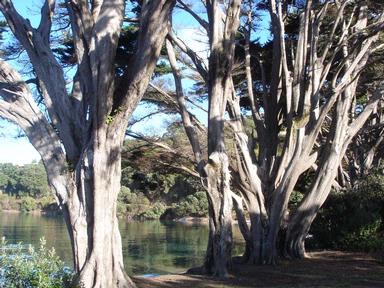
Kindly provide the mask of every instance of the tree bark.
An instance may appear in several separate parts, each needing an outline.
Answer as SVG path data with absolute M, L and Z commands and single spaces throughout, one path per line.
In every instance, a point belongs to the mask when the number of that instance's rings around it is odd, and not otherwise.
M 305 258 L 305 239 L 309 231 L 310 227 L 318 212 L 330 193 L 333 182 L 337 175 L 339 166 L 341 161 L 344 156 L 350 142 L 357 133 L 366 122 L 384 94 L 384 88 L 382 83 L 374 92 L 364 111 L 355 119 L 349 124 L 349 108 L 352 102 L 351 91 L 347 89 L 342 99 L 338 102 L 334 116 L 332 126 L 332 130 L 328 137 L 327 146 L 322 155 L 321 161 L 317 170 L 315 179 L 311 186 L 310 190 L 288 224 L 284 248 L 284 255 L 294 259 Z
M 78 267 L 80 273 L 76 281 L 80 286 L 91 287 L 135 287 L 133 283 L 126 274 L 124 270 L 121 239 L 116 214 L 116 210 L 117 196 L 120 189 L 121 163 L 120 152 L 123 140 L 124 130 L 117 133 L 117 137 L 111 138 L 108 132 L 108 127 L 98 128 L 94 135 L 95 139 L 87 152 L 87 156 L 90 161 L 92 172 L 90 181 L 92 186 L 93 198 L 86 202 L 88 216 L 80 220 L 87 220 L 82 231 L 88 231 L 87 246 L 87 256 L 84 262 Z M 75 238 L 78 244 L 84 246 L 85 237 Z M 82 167 L 81 172 L 87 167 Z M 75 210 L 74 213 L 79 212 Z
M 99 287 L 136 287 L 124 271 L 121 240 L 116 215 L 117 196 L 120 189 L 121 163 L 121 151 L 128 120 L 145 91 L 156 64 L 166 34 L 169 17 L 176 0 L 146 1 L 141 5 L 140 26 L 138 46 L 129 69 L 122 75 L 116 75 L 115 66 L 115 56 L 125 8 L 125 1 L 120 0 L 88 1 L 67 1 L 66 6 L 69 14 L 76 54 L 78 63 L 72 93 L 68 96 L 63 70 L 57 61 L 50 45 L 50 36 L 55 5 L 55 0 L 46 0 L 43 7 L 40 26 L 36 29 L 18 13 L 10 0 L 0 0 L 0 8 L 12 32 L 26 51 L 36 74 L 48 117 L 41 112 L 34 100 L 28 86 L 17 72 L 4 61 L 0 61 L 0 117 L 13 122 L 20 126 L 41 156 L 47 172 L 48 180 L 59 206 L 62 210 L 72 244 L 74 268 L 76 273 L 76 284 L 84 288 Z
M 205 273 L 220 277 L 228 277 L 228 270 L 231 266 L 232 236 L 232 199 L 230 187 L 230 175 L 228 167 L 228 159 L 226 153 L 212 153 L 209 159 L 208 163 L 205 167 L 205 171 L 207 176 L 207 183 L 209 202 L 211 207 L 209 211 L 210 213 L 210 238 L 208 243 L 204 266 Z

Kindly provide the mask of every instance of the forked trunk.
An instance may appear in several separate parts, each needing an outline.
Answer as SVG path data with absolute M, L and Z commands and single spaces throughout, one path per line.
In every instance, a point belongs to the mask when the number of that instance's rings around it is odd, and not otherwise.
M 315 182 L 312 184 L 311 189 L 288 224 L 284 247 L 284 255 L 292 259 L 301 259 L 305 257 L 305 239 L 309 231 L 310 227 L 320 208 L 327 198 L 330 192 L 334 178 L 336 177 L 340 160 L 340 155 L 331 152 L 323 164 L 318 170 Z
M 71 198 L 71 205 L 68 205 L 71 224 L 70 230 L 75 258 L 75 271 L 79 273 L 75 283 L 80 286 L 88 288 L 99 287 L 136 287 L 125 272 L 123 263 L 122 246 L 116 213 L 117 196 L 120 189 L 121 165 L 120 153 L 122 141 L 120 137 L 108 137 L 108 133 L 103 134 L 103 129 L 99 129 L 92 148 L 86 153 L 94 172 L 90 174 L 84 160 L 79 170 L 80 181 L 83 185 L 75 196 Z M 123 133 L 115 133 L 120 135 Z

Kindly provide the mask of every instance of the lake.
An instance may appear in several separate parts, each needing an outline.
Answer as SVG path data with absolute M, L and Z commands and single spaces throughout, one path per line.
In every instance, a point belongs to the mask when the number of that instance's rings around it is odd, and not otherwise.
M 207 243 L 208 235 L 208 226 L 198 224 L 190 225 L 173 222 L 147 221 L 141 222 L 128 222 L 120 219 L 120 230 L 122 238 L 124 261 L 126 269 L 129 275 L 180 273 L 191 267 L 198 266 L 202 264 Z M 6 237 L 7 243 L 19 243 L 38 245 L 40 237 L 45 237 L 48 247 L 54 247 L 58 255 L 69 265 L 72 264 L 70 242 L 67 233 L 64 221 L 61 217 L 45 216 L 17 213 L 0 213 L 0 237 Z M 237 226 L 234 226 L 234 246 L 233 255 L 240 255 L 243 250 L 244 243 Z

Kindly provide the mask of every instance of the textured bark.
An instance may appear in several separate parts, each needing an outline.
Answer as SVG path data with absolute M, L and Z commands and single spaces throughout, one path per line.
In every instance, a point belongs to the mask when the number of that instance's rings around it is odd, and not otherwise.
M 290 196 L 300 176 L 309 169 L 322 170 L 317 163 L 326 156 L 332 157 L 319 147 L 319 143 L 323 143 L 330 132 L 323 129 L 332 119 L 349 116 L 350 124 L 359 118 L 363 121 L 368 120 L 353 114 L 348 115 L 347 111 L 353 111 L 353 106 L 341 103 L 353 103 L 355 89 L 360 75 L 366 64 L 371 52 L 381 45 L 376 42 L 378 33 L 383 24 L 383 14 L 378 14 L 368 22 L 366 3 L 356 3 L 354 9 L 347 9 L 348 1 L 333 2 L 328 0 L 321 4 L 317 1 L 306 1 L 304 7 L 299 9 L 299 26 L 297 38 L 289 39 L 285 32 L 287 14 L 291 13 L 286 2 L 269 0 L 273 39 L 273 53 L 270 82 L 266 83 L 266 77 L 262 60 L 257 59 L 258 55 L 251 55 L 249 51 L 253 10 L 251 0 L 246 3 L 247 18 L 243 30 L 245 39 L 244 52 L 245 81 L 257 135 L 253 140 L 245 132 L 237 91 L 233 87 L 232 81 L 226 82 L 226 72 L 222 71 L 221 83 L 232 91 L 226 91 L 227 105 L 226 109 L 230 117 L 229 123 L 236 143 L 236 164 L 231 166 L 234 186 L 243 199 L 251 221 L 250 227 L 242 225 L 242 232 L 246 241 L 246 249 L 243 259 L 252 263 L 276 263 L 281 252 L 281 230 L 292 217 L 288 217 L 288 204 Z M 207 1 L 209 30 L 203 22 L 202 27 L 207 30 L 210 38 L 211 54 L 208 75 L 196 54 L 173 35 L 169 36 L 173 43 L 190 57 L 200 75 L 207 83 L 211 97 L 215 92 L 215 75 L 221 66 L 216 63 L 226 63 L 227 59 L 220 58 L 220 41 L 215 41 L 227 27 L 225 17 L 229 11 L 213 14 L 215 1 Z M 264 90 L 262 105 L 264 116 L 259 115 L 255 97 L 251 69 L 251 56 L 259 61 Z M 217 116 L 218 121 L 212 122 L 211 139 L 220 139 L 223 119 Z M 330 12 L 335 13 L 336 17 L 331 24 L 324 16 Z M 341 147 L 350 140 L 338 137 Z M 343 107 L 336 115 L 332 114 L 336 106 Z M 372 110 L 368 104 L 363 112 L 370 114 Z M 242 215 L 239 205 L 235 204 L 237 214 Z M 223 25 L 214 25 L 221 16 Z M 221 101 L 217 101 L 214 106 L 225 106 Z M 209 248 L 215 233 L 210 233 Z M 210 227 L 214 227 L 214 222 L 211 218 Z M 208 249 L 208 254 L 212 255 L 213 249 Z M 187 10 L 194 18 L 191 8 Z M 332 177 L 329 183 L 336 183 Z M 228 54 L 229 48 L 222 49 Z M 221 143 L 214 143 L 220 147 Z M 231 7 L 231 1 L 227 7 Z M 344 57 L 338 57 L 344 53 Z M 214 208 L 210 214 L 214 214 Z
M 226 104 L 232 90 L 231 74 L 234 60 L 234 48 L 235 34 L 239 26 L 240 8 L 241 1 L 237 0 L 229 1 L 227 10 L 224 13 L 217 0 L 207 1 L 207 10 L 209 22 L 209 32 L 210 50 L 208 80 L 209 110 L 208 121 L 208 162 L 205 167 L 205 171 L 207 176 L 207 190 L 210 201 L 210 237 L 208 244 L 204 267 L 206 271 L 220 277 L 226 277 L 231 264 L 232 229 L 231 225 L 232 221 L 231 213 L 232 209 L 232 200 L 230 186 L 229 182 L 230 180 L 228 157 L 225 151 L 224 136 L 224 128 Z
M 352 130 L 348 128 L 348 123 L 360 123 L 354 131 L 361 128 L 361 121 L 366 121 L 368 116 L 372 111 L 371 103 L 364 108 L 365 117 L 354 118 L 353 114 L 349 114 L 360 74 L 370 56 L 369 47 L 376 47 L 377 31 L 372 33 L 361 42 L 350 40 L 350 33 L 362 31 L 368 25 L 365 3 L 355 7 L 359 10 L 359 18 L 354 22 L 355 13 L 347 14 L 344 10 L 347 1 L 343 1 L 340 5 L 336 5 L 337 17 L 331 28 L 330 36 L 325 44 L 318 41 L 325 15 L 332 4 L 328 2 L 319 7 L 314 1 L 307 1 L 300 14 L 300 24 L 297 41 L 290 57 L 286 55 L 292 47 L 287 47 L 284 19 L 289 10 L 281 1 L 270 0 L 270 9 L 274 38 L 270 100 L 265 105 L 265 116 L 260 125 L 253 102 L 252 77 L 249 71 L 249 57 L 247 40 L 250 36 L 246 34 L 245 56 L 246 80 L 256 129 L 259 137 L 263 134 L 262 126 L 266 127 L 265 139 L 260 140 L 258 155 L 254 155 L 242 125 L 239 102 L 234 92 L 227 104 L 238 152 L 237 163 L 237 185 L 246 201 L 251 221 L 250 236 L 243 234 L 247 244 L 245 256 L 252 263 L 264 263 L 275 264 L 281 254 L 280 233 L 287 219 L 287 211 L 289 198 L 301 174 L 309 169 L 316 167 L 316 171 L 322 171 L 322 167 L 315 165 L 316 161 L 323 158 L 339 167 L 340 160 L 336 161 L 332 158 L 332 154 L 323 149 L 319 149 L 316 143 L 322 135 L 321 129 L 328 117 L 337 123 L 338 132 L 329 132 L 329 141 L 341 147 L 348 146 L 350 139 L 340 134 L 351 135 Z M 326 191 L 319 201 L 310 201 L 314 207 L 320 207 L 327 196 L 336 174 L 326 174 L 318 173 L 312 185 L 317 186 L 317 181 L 325 181 L 328 186 L 321 188 Z M 331 67 L 335 72 L 332 76 L 332 91 L 324 102 L 320 104 L 320 93 L 324 93 L 325 80 L 330 76 Z M 294 218 L 310 224 L 314 220 L 298 212 Z M 337 68 L 333 67 L 337 53 L 344 53 L 344 60 L 337 64 Z M 276 151 L 279 135 L 284 138 L 281 148 L 281 155 Z M 277 127 L 280 120 L 288 129 L 281 135 Z M 384 16 L 379 14 L 374 25 L 382 25 Z M 336 41 L 336 30 L 342 27 L 343 33 Z M 296 241 L 292 246 L 303 248 L 303 241 Z M 284 98 L 285 107 L 277 105 L 278 99 Z M 335 50 L 328 49 L 333 42 L 337 42 Z M 287 239 L 295 233 L 288 228 Z M 345 150 L 338 149 L 338 153 L 344 156 Z M 314 208 L 312 213 L 316 214 L 318 208 Z M 304 256 L 303 250 L 298 255 Z M 300 234 L 302 240 L 306 237 Z
M 204 266 L 204 272 L 219 277 L 228 277 L 228 270 L 231 266 L 232 234 L 232 200 L 229 180 L 230 182 L 230 174 L 228 168 L 228 159 L 225 153 L 219 153 L 215 152 L 210 155 L 207 165 L 205 166 L 205 170 L 207 177 L 207 188 L 210 206 L 210 234 Z
M 115 74 L 114 59 L 124 12 L 125 4 L 123 0 L 86 1 L 66 2 L 72 29 L 78 63 L 72 93 L 68 96 L 63 70 L 57 62 L 50 46 L 50 37 L 55 1 L 47 0 L 42 9 L 42 18 L 38 29 L 34 29 L 27 20 L 19 15 L 9 0 L 0 0 L 0 8 L 15 36 L 26 51 L 37 75 L 38 83 L 49 117 L 45 117 L 36 104 L 28 87 L 16 70 L 3 61 L 0 61 L 0 117 L 10 120 L 21 127 L 32 144 L 40 154 L 46 169 L 49 183 L 59 206 L 62 210 L 72 244 L 74 267 L 77 276 L 75 280 L 80 287 L 135 287 L 124 271 L 121 240 L 116 215 L 117 196 L 120 189 L 121 150 L 129 117 L 144 93 L 154 69 L 163 42 L 167 33 L 168 20 L 175 1 L 166 0 L 145 2 L 142 6 L 138 48 L 128 71 L 119 77 Z
M 328 138 L 328 145 L 323 154 L 321 161 L 317 170 L 315 180 L 312 184 L 308 193 L 290 221 L 288 227 L 285 241 L 284 254 L 291 258 L 305 258 L 305 239 L 309 231 L 310 227 L 318 212 L 330 193 L 333 181 L 337 175 L 339 166 L 341 161 L 344 156 L 350 142 L 368 119 L 384 94 L 383 83 L 377 89 L 366 106 L 363 112 L 351 123 L 349 123 L 348 110 L 348 106 L 351 105 L 351 97 L 345 97 L 343 101 L 339 101 L 337 106 L 330 136 Z

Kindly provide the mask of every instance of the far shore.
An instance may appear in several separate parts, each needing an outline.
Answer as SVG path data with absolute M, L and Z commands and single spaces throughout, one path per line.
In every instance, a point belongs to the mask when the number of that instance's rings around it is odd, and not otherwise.
M 171 219 L 163 220 L 166 221 L 172 221 L 188 225 L 197 224 L 208 225 L 208 221 L 209 222 L 207 217 L 192 217 L 188 216 L 186 217 Z M 22 213 L 36 215 L 59 215 L 60 211 L 59 210 L 55 211 L 47 211 L 39 210 L 25 211 L 14 209 L 3 209 L 5 210 L 0 210 L 0 213 L 6 213 L 13 214 Z M 125 219 L 129 221 L 152 221 L 150 220 L 143 219 L 143 220 L 138 219 L 134 219 L 126 217 L 121 217 L 118 219 Z

